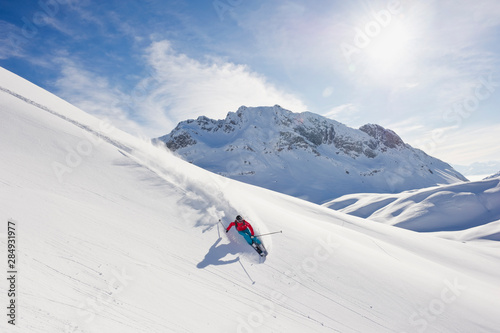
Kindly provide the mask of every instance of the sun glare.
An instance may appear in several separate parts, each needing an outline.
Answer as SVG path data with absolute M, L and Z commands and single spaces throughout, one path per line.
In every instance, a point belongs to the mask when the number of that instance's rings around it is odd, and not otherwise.
M 401 28 L 394 28 L 386 31 L 377 38 L 373 40 L 371 45 L 366 49 L 367 56 L 374 65 L 380 65 L 383 67 L 387 67 L 393 64 L 404 61 L 409 42 L 409 35 L 407 29 Z
M 389 83 L 391 79 L 406 78 L 415 73 L 416 67 L 416 55 L 417 51 L 415 43 L 416 41 L 416 31 L 412 27 L 411 22 L 393 19 L 390 24 L 382 28 L 378 34 L 370 36 L 368 45 L 360 50 L 357 60 L 356 67 L 371 79 L 375 80 L 379 83 L 384 83 L 380 80 L 385 80 L 385 83 Z
M 378 78 L 389 78 L 396 77 L 410 73 L 414 70 L 412 47 L 412 41 L 414 37 L 411 30 L 407 25 L 400 23 L 394 23 L 388 27 L 372 40 L 369 46 L 363 50 L 365 58 L 364 64 L 365 70 L 368 74 L 374 75 Z

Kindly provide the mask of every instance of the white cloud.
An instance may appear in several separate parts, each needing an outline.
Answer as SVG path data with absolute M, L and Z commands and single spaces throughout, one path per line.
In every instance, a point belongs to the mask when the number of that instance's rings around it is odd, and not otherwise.
M 0 31 L 2 32 L 0 35 L 0 60 L 9 58 L 14 57 L 19 57 L 23 55 L 24 51 L 24 47 L 27 42 L 27 40 L 22 33 L 22 29 L 12 24 L 2 20 L 0 20 Z
M 298 112 L 308 109 L 303 102 L 295 96 L 280 89 L 270 83 L 263 75 L 253 72 L 246 66 L 221 61 L 213 58 L 204 62 L 193 59 L 184 54 L 177 54 L 167 40 L 152 43 L 147 52 L 147 61 L 154 71 L 155 85 L 149 94 L 147 112 L 150 118 L 157 114 L 167 117 L 172 124 L 184 119 L 197 117 L 201 115 L 217 118 L 223 118 L 228 111 L 234 111 L 240 106 L 270 106 L 278 104 L 285 108 Z
M 345 114 L 352 114 L 358 112 L 357 108 L 351 103 L 347 103 L 335 107 L 326 113 L 322 114 L 326 117 L 334 119 L 340 115 Z
M 383 123 L 383 126 L 396 132 L 400 136 L 401 136 L 404 141 L 408 140 L 416 135 L 418 137 L 420 132 L 425 130 L 425 127 L 422 121 L 419 117 L 411 117 L 400 121 Z
M 359 110 L 356 105 L 350 103 L 346 103 L 333 108 L 329 111 L 322 115 L 326 117 L 343 123 L 351 127 L 363 125 L 358 123 L 360 121 Z
M 153 42 L 144 55 L 147 64 L 150 68 L 150 74 L 140 80 L 132 90 L 125 92 L 106 78 L 85 69 L 67 58 L 60 58 L 61 76 L 54 82 L 59 95 L 83 110 L 102 118 L 109 118 L 115 126 L 131 133 L 154 137 L 166 134 L 180 121 L 203 115 L 214 118 L 222 118 L 230 111 L 236 111 L 241 105 L 254 106 L 271 106 L 277 104 L 296 112 L 307 110 L 306 106 L 296 97 L 281 90 L 267 81 L 265 77 L 250 70 L 247 66 L 224 62 L 213 59 L 202 62 L 175 52 L 168 41 Z
M 478 126 L 466 128 L 461 128 L 453 126 L 449 127 L 439 128 L 430 131 L 418 141 L 409 143 L 422 150 L 431 155 L 453 164 L 467 165 L 482 160 L 496 160 L 500 155 L 500 139 L 498 136 L 500 129 L 500 124 L 493 124 L 488 126 Z
M 133 134 L 144 134 L 142 127 L 135 121 L 130 119 L 131 115 L 127 111 L 127 101 L 129 101 L 129 96 L 113 86 L 107 79 L 84 69 L 74 62 L 65 58 L 60 58 L 56 61 L 61 65 L 61 76 L 54 83 L 58 96 L 64 99 L 83 110 L 102 119 L 108 119 L 112 122 L 114 126 Z

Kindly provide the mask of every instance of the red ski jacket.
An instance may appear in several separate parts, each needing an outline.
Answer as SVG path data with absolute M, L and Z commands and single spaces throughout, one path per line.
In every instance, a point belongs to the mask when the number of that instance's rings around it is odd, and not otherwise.
M 247 221 L 243 220 L 242 222 L 235 221 L 230 223 L 231 224 L 227 227 L 226 231 L 229 231 L 234 225 L 238 231 L 243 231 L 248 228 L 250 231 L 252 236 L 254 236 L 254 232 L 252 226 Z

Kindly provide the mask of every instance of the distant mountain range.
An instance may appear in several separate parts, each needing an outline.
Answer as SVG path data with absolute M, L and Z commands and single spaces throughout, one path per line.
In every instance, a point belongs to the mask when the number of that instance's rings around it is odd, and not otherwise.
M 488 161 L 486 162 L 476 162 L 469 165 L 453 165 L 453 167 L 469 179 L 474 178 L 477 178 L 473 180 L 485 179 L 485 177 L 493 175 L 499 172 L 500 168 L 500 161 Z
M 374 124 L 367 124 L 356 130 L 334 120 L 309 112 L 295 113 L 276 105 L 272 107 L 241 107 L 235 112 L 229 112 L 224 120 L 215 120 L 202 116 L 195 120 L 182 121 L 168 134 L 156 139 L 178 154 L 187 161 L 218 174 L 241 181 L 305 199 L 317 203 L 322 203 L 348 193 L 375 192 L 393 193 L 436 185 L 467 181 L 465 177 L 448 164 L 406 144 L 395 132 Z

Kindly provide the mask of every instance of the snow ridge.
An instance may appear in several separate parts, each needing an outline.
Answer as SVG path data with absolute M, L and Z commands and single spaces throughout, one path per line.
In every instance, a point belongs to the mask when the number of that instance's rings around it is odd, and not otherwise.
M 495 174 L 485 177 L 484 180 L 496 178 L 500 177 L 500 171 L 496 172 Z
M 485 240 L 500 240 L 500 183 L 500 178 L 496 177 L 481 181 L 439 186 L 404 192 L 397 194 L 356 194 L 346 195 L 324 204 L 324 206 L 352 215 L 387 224 L 419 232 L 434 232 L 441 236 L 451 239 L 466 241 Z

